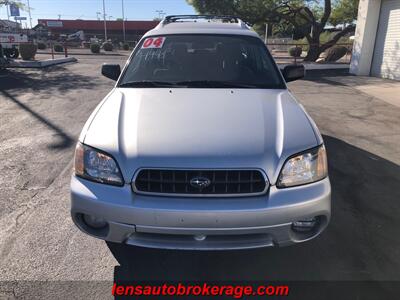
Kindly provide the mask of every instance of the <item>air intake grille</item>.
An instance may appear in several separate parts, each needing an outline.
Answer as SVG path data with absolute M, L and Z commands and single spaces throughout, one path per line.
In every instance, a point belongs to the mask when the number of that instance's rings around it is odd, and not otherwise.
M 154 169 L 141 169 L 137 175 L 133 183 L 134 191 L 138 193 L 164 195 L 201 196 L 236 196 L 253 195 L 265 193 L 268 188 L 268 184 L 266 179 L 261 171 L 255 170 L 176 170 Z

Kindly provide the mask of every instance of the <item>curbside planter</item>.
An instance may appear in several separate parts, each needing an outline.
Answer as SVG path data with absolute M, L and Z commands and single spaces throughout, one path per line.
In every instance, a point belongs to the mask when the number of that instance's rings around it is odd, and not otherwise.
M 100 45 L 95 43 L 94 43 L 90 45 L 90 49 L 92 53 L 96 53 L 94 54 L 100 53 Z
M 53 48 L 55 52 L 62 52 L 64 51 L 64 47 L 60 44 L 55 44 Z
M 103 43 L 103 49 L 106 51 L 113 51 L 113 45 L 111 43 L 107 42 Z
M 296 47 L 290 47 L 288 51 L 289 55 L 293 57 L 300 57 L 302 53 L 302 47 L 294 46 Z
M 39 61 L 13 61 L 8 64 L 7 67 L 14 68 L 43 68 L 52 66 L 65 63 L 75 62 L 79 61 L 76 58 L 72 57 L 66 57 L 68 58 L 63 58 L 51 59 Z
M 35 57 L 37 50 L 37 45 L 36 45 L 32 43 L 23 43 L 19 45 L 19 51 L 21 56 L 23 60 L 33 60 Z

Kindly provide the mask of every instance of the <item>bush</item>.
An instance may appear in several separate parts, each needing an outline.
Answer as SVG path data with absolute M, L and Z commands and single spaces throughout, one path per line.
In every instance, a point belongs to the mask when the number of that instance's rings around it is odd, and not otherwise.
M 345 56 L 348 50 L 346 47 L 342 46 L 336 46 L 329 48 L 326 52 L 325 61 L 328 62 L 334 62 Z
M 100 45 L 96 43 L 94 43 L 90 45 L 91 52 L 94 53 L 100 53 Z
M 336 33 L 327 32 L 323 32 L 320 36 L 320 44 L 324 44 L 325 43 L 332 39 Z M 302 44 L 306 44 L 301 47 L 303 47 L 303 51 L 308 51 L 309 49 L 309 47 L 307 39 L 304 37 L 305 38 L 293 41 L 295 43 Z M 353 42 L 348 35 L 344 37 L 341 37 L 337 42 L 337 44 L 352 44 Z
M 126 44 L 123 44 L 123 50 L 129 50 L 130 48 L 128 43 L 124 43 Z
M 111 43 L 107 42 L 103 43 L 103 49 L 106 51 L 113 51 L 113 45 Z
M 64 51 L 64 47 L 63 46 L 59 44 L 55 44 L 54 47 L 53 46 L 55 52 L 62 52 Z
M 42 42 L 38 42 L 37 47 L 38 49 L 43 50 L 47 48 L 47 45 L 46 44 Z
M 19 45 L 19 51 L 21 56 L 23 60 L 30 60 L 34 59 L 35 55 L 37 51 L 37 47 L 35 44 L 31 43 L 24 43 Z
M 302 53 L 302 47 L 294 46 L 296 47 L 290 47 L 288 51 L 289 55 L 293 57 L 300 57 Z

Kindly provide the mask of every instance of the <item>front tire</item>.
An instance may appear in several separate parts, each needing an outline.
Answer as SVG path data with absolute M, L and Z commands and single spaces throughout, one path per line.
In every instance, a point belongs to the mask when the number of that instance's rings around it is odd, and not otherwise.
M 15 59 L 19 57 L 19 53 L 18 49 L 14 48 L 10 49 L 4 49 L 4 55 L 8 58 L 10 58 Z

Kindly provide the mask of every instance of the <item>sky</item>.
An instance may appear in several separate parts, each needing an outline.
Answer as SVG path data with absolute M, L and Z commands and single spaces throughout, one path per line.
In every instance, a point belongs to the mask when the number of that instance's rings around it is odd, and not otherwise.
M 103 13 L 103 0 L 29 0 L 30 3 L 33 26 L 37 24 L 37 19 L 51 18 L 58 19 L 60 14 L 62 19 L 97 19 L 97 12 Z M 188 5 L 185 0 L 123 0 L 125 9 L 125 18 L 129 20 L 151 20 L 160 15 L 156 10 L 161 10 L 168 15 L 175 14 L 191 14 L 195 13 L 192 6 Z M 108 19 L 122 18 L 122 0 L 105 0 L 106 14 Z M 7 11 L 5 7 L 0 7 L 0 19 L 7 19 Z M 25 17 L 29 20 L 27 11 L 21 11 L 21 16 Z M 25 29 L 25 22 L 29 25 L 29 21 L 23 21 L 22 22 Z M 19 0 L 26 5 L 28 0 Z

